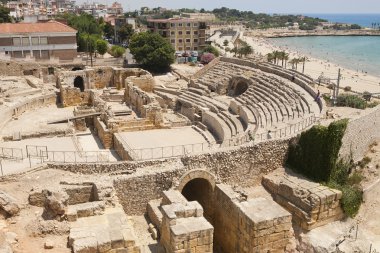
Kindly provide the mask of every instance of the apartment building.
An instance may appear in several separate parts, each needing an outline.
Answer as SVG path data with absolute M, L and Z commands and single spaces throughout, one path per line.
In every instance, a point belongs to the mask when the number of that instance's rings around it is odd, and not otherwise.
M 0 51 L 12 58 L 33 58 L 37 60 L 47 60 L 53 58 L 61 60 L 73 60 L 77 55 L 76 30 L 64 24 L 54 21 L 50 21 L 43 23 L 6 23 L 0 24 Z
M 168 19 L 148 19 L 148 30 L 159 33 L 163 37 L 168 39 L 175 49 L 177 51 L 198 51 L 202 50 L 205 46 L 206 36 L 206 24 L 204 21 L 200 21 L 196 19 L 184 18 L 172 18 Z

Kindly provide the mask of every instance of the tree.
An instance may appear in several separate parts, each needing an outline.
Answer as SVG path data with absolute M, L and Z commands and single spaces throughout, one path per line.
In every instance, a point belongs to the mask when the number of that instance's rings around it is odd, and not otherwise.
M 106 22 L 103 27 L 103 33 L 106 38 L 110 38 L 114 37 L 114 28 L 110 23 Z
M 245 58 L 248 54 L 249 55 L 253 53 L 253 50 L 251 46 L 247 44 L 245 45 L 244 46 L 240 48 L 241 52 L 241 54 L 245 56 Z
M 4 6 L 1 6 L 0 4 L 0 23 L 7 23 L 12 21 L 12 20 L 9 14 L 10 12 L 10 10 Z
M 229 43 L 227 39 L 225 40 L 224 40 L 223 44 L 225 47 L 228 46 Z
M 214 56 L 219 57 L 220 54 L 218 49 L 211 45 L 207 45 L 203 50 L 203 53 L 212 53 Z
M 305 62 L 309 60 L 308 59 L 307 57 L 302 57 L 298 59 L 298 61 L 303 63 L 303 66 L 302 73 L 304 73 L 305 67 Z
M 123 24 L 117 31 L 119 38 L 120 36 L 120 41 L 123 42 L 132 36 L 134 32 L 133 27 L 131 24 Z
M 96 48 L 97 52 L 101 55 L 103 55 L 107 52 L 108 46 L 108 45 L 107 41 L 103 40 L 97 40 L 96 43 Z
M 111 47 L 110 53 L 111 55 L 116 58 L 119 58 L 123 56 L 126 50 L 124 50 L 126 49 L 120 46 L 115 45 Z
M 265 56 L 267 56 L 267 61 L 271 63 L 273 63 L 274 60 L 275 62 L 275 55 L 273 53 L 269 53 Z
M 133 35 L 130 40 L 129 47 L 131 53 L 136 61 L 144 67 L 150 70 L 155 71 L 167 71 L 172 63 L 174 62 L 175 56 L 175 51 L 174 49 L 167 39 L 163 38 L 159 33 L 141 32 L 143 33 L 137 33 Z

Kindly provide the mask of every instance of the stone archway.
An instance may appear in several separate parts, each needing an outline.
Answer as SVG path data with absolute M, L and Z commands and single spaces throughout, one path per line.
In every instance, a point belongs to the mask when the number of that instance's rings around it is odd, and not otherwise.
M 84 87 L 84 81 L 82 76 L 76 76 L 74 80 L 74 87 L 79 88 L 81 92 L 83 92 L 85 88 Z
M 187 173 L 180 179 L 179 184 L 177 188 L 188 201 L 198 201 L 204 210 L 204 217 L 213 225 L 214 207 L 214 192 L 216 181 L 216 177 L 212 174 L 207 171 L 203 170 L 194 170 Z
M 212 190 L 214 190 L 216 183 L 216 176 L 209 172 L 205 170 L 200 169 L 198 170 L 192 170 L 186 173 L 179 179 L 179 183 L 175 190 L 177 190 L 181 192 L 186 184 L 190 182 L 191 180 L 199 178 L 199 179 L 203 179 L 207 180 L 210 184 L 212 188 Z
M 230 96 L 235 97 L 239 96 L 248 90 L 249 86 L 252 82 L 248 79 L 243 77 L 235 77 L 231 79 L 228 89 L 227 94 Z

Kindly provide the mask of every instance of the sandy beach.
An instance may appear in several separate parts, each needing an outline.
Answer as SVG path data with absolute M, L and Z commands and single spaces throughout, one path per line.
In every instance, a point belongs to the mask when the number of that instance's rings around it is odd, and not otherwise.
M 373 76 L 368 74 L 345 68 L 333 62 L 314 58 L 308 55 L 304 55 L 296 51 L 293 51 L 288 48 L 282 48 L 274 45 L 267 39 L 247 36 L 243 36 L 240 38 L 252 46 L 256 54 L 265 55 L 276 50 L 289 52 L 289 59 L 306 56 L 308 60 L 305 65 L 305 74 L 309 75 L 316 80 L 323 72 L 323 76 L 332 79 L 337 79 L 338 75 L 338 69 L 340 68 L 342 77 L 340 85 L 342 89 L 347 86 L 351 87 L 353 91 L 360 92 L 367 91 L 373 93 L 380 93 L 380 77 Z M 302 71 L 302 63 L 298 65 L 298 71 Z M 292 66 L 288 63 L 286 67 L 291 68 Z

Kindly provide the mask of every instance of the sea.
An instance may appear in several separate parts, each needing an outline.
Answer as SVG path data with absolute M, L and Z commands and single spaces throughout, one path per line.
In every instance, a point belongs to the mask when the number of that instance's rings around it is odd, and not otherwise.
M 312 36 L 308 37 L 296 37 L 271 39 L 272 43 L 278 46 L 291 49 L 293 51 L 298 51 L 299 53 L 309 55 L 316 58 L 327 60 L 333 63 L 339 64 L 343 67 L 363 72 L 380 77 L 380 36 Z M 380 23 L 380 14 L 304 14 L 307 16 L 317 17 L 326 19 L 332 22 L 351 23 L 362 25 L 360 26 L 371 27 L 372 23 Z

